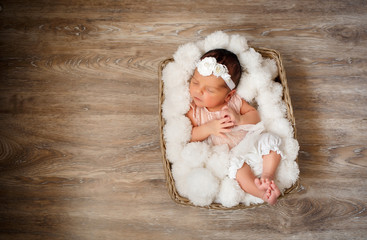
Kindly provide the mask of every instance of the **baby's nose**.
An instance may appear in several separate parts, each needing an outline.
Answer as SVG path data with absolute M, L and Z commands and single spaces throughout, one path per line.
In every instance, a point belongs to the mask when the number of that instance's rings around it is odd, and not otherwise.
M 203 92 L 203 88 L 197 88 L 197 91 L 196 92 L 201 95 L 202 95 L 204 91 Z

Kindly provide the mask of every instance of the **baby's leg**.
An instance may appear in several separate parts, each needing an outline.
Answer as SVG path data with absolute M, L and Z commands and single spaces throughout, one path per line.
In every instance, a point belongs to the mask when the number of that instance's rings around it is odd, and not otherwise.
M 255 183 L 256 178 L 252 171 L 250 167 L 245 163 L 242 168 L 239 169 L 236 174 L 236 179 L 243 190 L 248 193 L 254 196 L 262 199 L 272 205 L 275 204 L 280 194 L 279 188 L 275 185 L 274 181 L 271 181 L 267 180 L 268 187 L 266 188 L 263 187 L 264 185 L 260 187 Z
M 254 180 L 257 187 L 261 189 L 266 190 L 270 187 L 270 183 L 274 178 L 274 176 L 278 166 L 281 159 L 281 156 L 275 152 L 274 151 L 270 151 L 270 153 L 262 157 L 263 159 L 263 172 L 261 178 L 257 178 Z
M 274 179 L 275 173 L 279 164 L 281 159 L 281 155 L 274 151 L 270 151 L 270 153 L 266 155 L 262 156 L 263 160 L 263 170 L 261 178 L 263 179 L 267 179 L 270 181 Z
M 241 188 L 246 192 L 254 196 L 262 199 L 265 195 L 267 189 L 261 189 L 256 186 L 255 181 L 256 178 L 251 169 L 245 162 L 241 169 L 238 169 L 238 170 L 236 174 L 236 179 L 238 182 Z
M 267 200 L 265 200 L 271 204 L 275 204 L 277 200 L 277 199 L 280 195 L 280 191 L 279 189 L 274 182 L 274 176 L 281 159 L 281 155 L 276 153 L 275 151 L 270 151 L 270 153 L 262 157 L 263 159 L 263 170 L 262 175 L 260 179 L 256 178 L 254 181 L 256 186 L 260 189 L 265 189 L 266 191 L 266 196 Z

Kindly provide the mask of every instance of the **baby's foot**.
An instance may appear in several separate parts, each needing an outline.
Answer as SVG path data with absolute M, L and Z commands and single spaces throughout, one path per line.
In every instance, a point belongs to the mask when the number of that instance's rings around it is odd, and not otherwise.
M 275 181 L 271 181 L 270 184 L 269 188 L 266 191 L 263 197 L 263 200 L 267 202 L 271 205 L 274 205 L 277 201 L 277 200 L 280 195 L 280 191 L 279 189 L 274 182 Z
M 258 179 L 260 178 L 255 178 L 254 183 L 255 181 L 255 184 L 257 187 L 259 189 L 263 191 L 264 191 L 268 190 L 270 186 L 270 182 L 269 179 L 264 179 L 262 178 Z

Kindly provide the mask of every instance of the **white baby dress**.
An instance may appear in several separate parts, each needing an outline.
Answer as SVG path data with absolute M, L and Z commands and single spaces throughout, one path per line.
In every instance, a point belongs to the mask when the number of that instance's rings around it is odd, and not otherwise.
M 216 145 L 220 145 L 227 144 L 232 153 L 237 153 L 230 158 L 230 162 L 228 172 L 228 177 L 235 179 L 238 168 L 239 170 L 246 162 L 253 170 L 255 175 L 259 176 L 262 172 L 262 156 L 268 154 L 271 150 L 276 152 L 284 158 L 284 156 L 280 149 L 281 139 L 275 135 L 264 131 L 265 129 L 263 123 L 259 122 L 258 124 L 251 124 L 235 126 L 231 130 L 231 132 L 225 133 L 226 137 L 223 137 L 214 135 L 210 135 L 207 140 L 209 144 Z M 212 120 L 217 120 L 221 118 L 221 111 L 210 112 L 206 107 L 197 107 L 193 101 L 190 106 L 193 110 L 193 119 L 198 126 L 202 125 Z M 235 93 L 228 102 L 228 107 L 239 113 L 242 105 L 242 100 L 240 96 Z M 237 154 L 242 152 L 245 154 Z

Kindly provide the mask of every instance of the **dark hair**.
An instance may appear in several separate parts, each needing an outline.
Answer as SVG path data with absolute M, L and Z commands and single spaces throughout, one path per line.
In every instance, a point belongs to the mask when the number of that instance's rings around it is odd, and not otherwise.
M 205 58 L 206 57 L 213 57 L 218 61 L 216 62 L 225 65 L 228 69 L 229 73 L 231 76 L 231 78 L 235 84 L 236 88 L 238 85 L 241 77 L 242 71 L 241 65 L 236 55 L 236 54 L 225 49 L 213 49 L 215 50 L 211 50 L 204 54 L 201 58 L 201 60 Z

